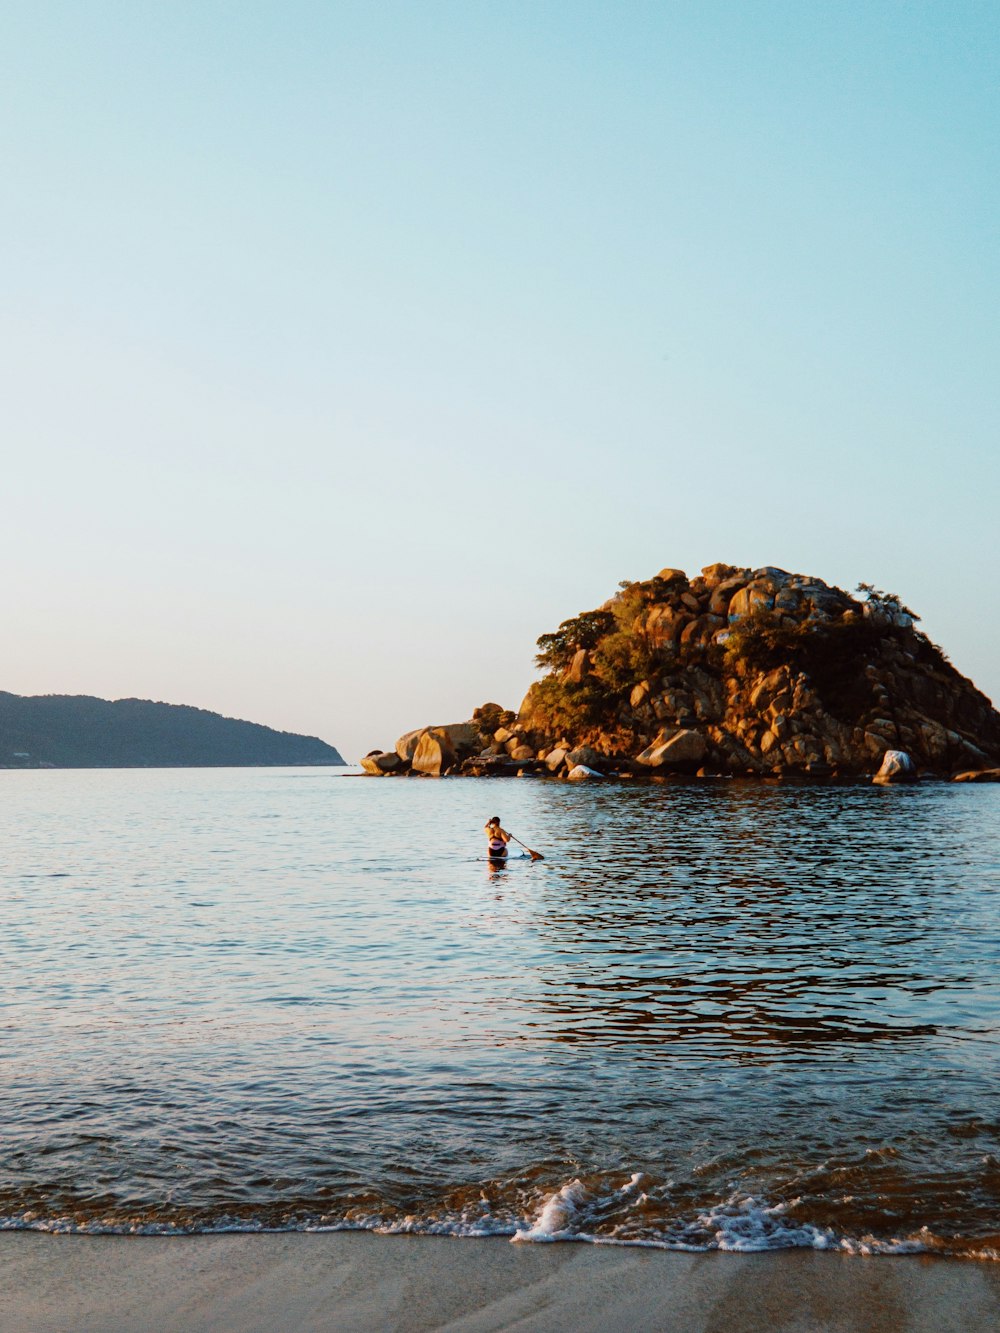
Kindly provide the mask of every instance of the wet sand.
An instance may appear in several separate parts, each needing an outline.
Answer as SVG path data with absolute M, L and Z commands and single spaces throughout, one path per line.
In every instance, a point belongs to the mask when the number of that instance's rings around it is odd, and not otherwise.
M 171 1238 L 89 1237 L 12 1233 L 0 1236 L 0 1329 L 5 1333 L 115 1333 L 184 1330 L 188 1333 L 291 1333 L 298 1330 L 449 1330 L 476 1333 L 505 1329 L 606 1333 L 664 1330 L 673 1333 L 814 1333 L 994 1333 L 1000 1325 L 1000 1263 L 913 1257 L 867 1259 L 803 1251 L 751 1255 L 678 1253 L 574 1244 L 513 1245 L 508 1242 L 376 1236 L 355 1233 Z

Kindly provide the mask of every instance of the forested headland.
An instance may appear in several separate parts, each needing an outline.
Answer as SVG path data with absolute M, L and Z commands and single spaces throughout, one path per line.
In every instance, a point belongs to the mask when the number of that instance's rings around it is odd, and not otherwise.
M 344 761 L 336 748 L 315 737 L 299 735 L 193 707 L 136 699 L 106 700 L 89 696 L 67 695 L 22 696 L 0 691 L 0 767 L 33 768 L 252 766 L 343 765 Z

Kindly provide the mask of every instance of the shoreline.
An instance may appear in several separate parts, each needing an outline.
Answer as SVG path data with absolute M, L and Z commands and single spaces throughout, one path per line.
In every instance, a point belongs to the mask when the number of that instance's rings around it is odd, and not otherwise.
M 11 1232 L 0 1235 L 0 1331 L 46 1333 L 72 1328 L 78 1333 L 130 1333 L 149 1329 L 212 1333 L 288 1330 L 449 1330 L 477 1333 L 504 1329 L 543 1330 L 547 1333 L 637 1333 L 665 1329 L 673 1333 L 807 1333 L 952 1333 L 992 1333 L 1000 1324 L 1000 1265 L 928 1256 L 890 1256 L 873 1259 L 803 1250 L 750 1254 L 690 1253 L 563 1243 L 523 1246 L 500 1241 L 346 1233 L 127 1237 Z

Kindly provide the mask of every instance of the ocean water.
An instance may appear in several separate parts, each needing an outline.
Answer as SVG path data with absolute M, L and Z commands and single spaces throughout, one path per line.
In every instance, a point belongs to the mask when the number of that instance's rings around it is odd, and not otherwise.
M 909 1250 L 1000 1258 L 1000 789 L 982 786 L 790 787 L 744 782 L 589 786 L 530 780 L 378 780 L 311 769 L 0 773 L 0 1227 L 129 1232 L 344 1228 L 738 1250 L 807 1246 L 879 1254 Z M 480 828 L 491 814 L 546 857 L 490 868 Z

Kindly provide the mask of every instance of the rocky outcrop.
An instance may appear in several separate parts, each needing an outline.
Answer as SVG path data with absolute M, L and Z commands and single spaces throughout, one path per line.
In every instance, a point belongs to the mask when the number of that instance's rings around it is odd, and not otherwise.
M 705 737 L 697 731 L 681 729 L 668 736 L 662 732 L 655 742 L 636 757 L 636 762 L 650 768 L 670 768 L 697 767 L 705 757 L 708 747 Z
M 494 703 L 488 703 L 475 711 L 473 718 L 464 722 L 430 725 L 406 733 L 398 739 L 392 752 L 373 751 L 360 762 L 364 771 L 374 776 L 413 774 L 423 776 L 439 777 L 458 771 L 469 771 L 470 763 L 476 771 L 516 774 L 528 766 L 532 770 L 543 766 L 537 762 L 535 750 L 527 747 L 521 728 L 510 729 L 516 722 L 516 715 Z
M 538 640 L 538 663 L 546 674 L 531 686 L 516 716 L 494 704 L 483 705 L 468 723 L 424 728 L 399 739 L 397 772 L 499 774 L 523 772 L 566 776 L 579 766 L 598 774 L 663 776 L 685 774 L 824 778 L 878 774 L 887 752 L 905 752 L 916 774 L 978 773 L 1000 765 L 1000 714 L 917 627 L 918 618 L 895 597 L 864 584 L 852 595 L 817 578 L 770 567 L 751 569 L 715 563 L 690 580 L 682 570 L 667 568 L 646 582 L 625 583 L 604 606 L 572 618 Z M 431 756 L 426 766 L 415 759 L 421 744 Z
M 360 760 L 360 765 L 366 773 L 377 776 L 382 775 L 396 771 L 400 767 L 401 761 L 399 756 L 395 751 L 389 752 L 373 751 Z

